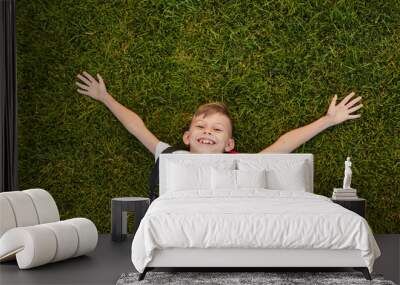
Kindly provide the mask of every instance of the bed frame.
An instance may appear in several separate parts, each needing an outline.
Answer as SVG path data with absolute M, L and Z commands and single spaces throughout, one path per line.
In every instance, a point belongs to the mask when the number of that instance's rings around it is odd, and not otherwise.
M 205 249 L 195 248 L 169 248 L 167 249 L 156 249 L 153 258 L 144 270 L 139 276 L 139 280 L 143 280 L 147 272 L 159 268 L 232 268 L 238 271 L 246 271 L 245 268 L 300 268 L 328 268 L 349 267 L 362 272 L 364 276 L 367 280 L 371 280 L 371 276 L 364 260 L 362 259 L 360 250 L 341 250 L 319 249 L 268 249 L 240 248 L 209 248 Z M 211 161 L 222 158 L 227 159 L 248 158 L 260 158 L 272 161 L 277 160 L 305 160 L 308 167 L 306 175 L 308 180 L 307 192 L 313 192 L 313 154 L 307 154 L 212 154 L 208 155 L 180 154 L 160 154 L 160 195 L 166 191 L 165 187 L 167 178 L 166 171 L 167 160 L 172 160 L 186 158 L 200 163 L 205 157 Z
M 143 280 L 147 272 L 157 268 L 197 268 L 201 267 L 226 268 L 228 267 L 237 269 L 237 271 L 246 271 L 246 268 L 294 268 L 298 267 L 303 268 L 318 268 L 327 267 L 325 268 L 349 267 L 362 272 L 367 281 L 372 279 L 359 250 L 295 249 L 242 249 L 234 248 L 218 249 L 212 248 L 208 249 L 178 248 L 162 249 L 156 249 L 152 260 L 140 275 L 139 280 Z

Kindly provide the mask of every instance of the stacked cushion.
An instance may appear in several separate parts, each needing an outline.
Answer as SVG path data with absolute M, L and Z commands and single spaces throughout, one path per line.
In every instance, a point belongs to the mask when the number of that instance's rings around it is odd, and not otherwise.
M 0 239 L 0 260 L 9 260 L 16 257 L 18 265 L 20 269 L 26 269 L 82 255 L 91 251 L 96 248 L 98 236 L 96 227 L 90 220 L 83 218 L 76 218 L 57 222 L 32 226 L 14 228 L 6 232 Z
M 20 191 L 4 192 L 0 193 L 0 209 L 2 218 L 0 224 L 0 237 L 8 230 L 15 227 L 19 227 L 30 226 L 45 223 L 59 221 L 60 219 L 58 209 L 54 200 L 48 192 L 42 189 L 30 189 L 28 190 Z

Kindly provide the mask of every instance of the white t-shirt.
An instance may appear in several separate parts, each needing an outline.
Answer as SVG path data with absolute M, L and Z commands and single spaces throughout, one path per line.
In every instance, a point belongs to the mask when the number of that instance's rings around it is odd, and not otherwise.
M 155 162 L 159 156 L 162 152 L 163 151 L 167 148 L 172 146 L 164 142 L 160 141 L 159 142 L 156 147 L 155 154 Z M 183 150 L 177 150 L 172 153 L 190 153 L 189 151 Z

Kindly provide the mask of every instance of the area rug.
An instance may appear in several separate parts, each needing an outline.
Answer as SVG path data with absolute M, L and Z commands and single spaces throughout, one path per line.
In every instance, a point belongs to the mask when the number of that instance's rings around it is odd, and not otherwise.
M 237 285 L 249 284 L 286 285 L 309 284 L 324 284 L 333 285 L 362 284 L 397 285 L 393 282 L 388 280 L 384 280 L 383 276 L 379 274 L 371 274 L 372 280 L 366 280 L 361 272 L 159 272 L 151 271 L 146 274 L 145 279 L 138 281 L 139 273 L 126 273 L 121 275 L 116 284 L 116 285 L 153 284 L 161 285 L 165 284 L 178 285 L 190 284 Z

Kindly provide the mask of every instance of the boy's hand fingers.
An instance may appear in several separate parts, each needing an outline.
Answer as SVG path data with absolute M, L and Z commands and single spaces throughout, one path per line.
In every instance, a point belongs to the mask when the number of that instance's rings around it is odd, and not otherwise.
M 351 113 L 352 113 L 363 107 L 363 104 L 360 104 L 354 107 L 349 109 L 348 112 Z
M 356 114 L 358 115 L 349 115 L 349 119 L 353 119 L 361 117 L 361 114 Z
M 100 75 L 101 74 L 97 74 L 97 76 L 99 80 L 99 82 L 104 83 L 104 81 Z
M 86 90 L 77 89 L 77 92 L 85 95 L 89 95 L 89 92 L 85 91 Z
M 76 76 L 81 80 L 88 85 L 91 85 L 91 82 L 85 77 L 79 74 Z
M 352 92 L 346 96 L 340 104 L 340 105 L 344 106 L 350 99 L 354 94 L 355 96 L 355 92 Z
M 77 86 L 78 86 L 82 89 L 84 90 L 88 90 L 89 88 L 89 86 L 79 83 L 80 82 L 75 82 Z
M 329 108 L 332 108 L 336 106 L 337 95 L 335 94 L 330 104 Z
M 92 82 L 96 82 L 96 81 L 90 74 L 85 71 L 82 73 Z
M 355 99 L 354 99 L 348 103 L 347 102 L 346 107 L 351 107 L 361 100 L 363 98 L 360 96 L 358 97 Z
M 337 95 L 336 93 L 332 99 L 332 102 L 336 103 L 337 99 Z

